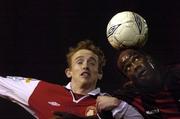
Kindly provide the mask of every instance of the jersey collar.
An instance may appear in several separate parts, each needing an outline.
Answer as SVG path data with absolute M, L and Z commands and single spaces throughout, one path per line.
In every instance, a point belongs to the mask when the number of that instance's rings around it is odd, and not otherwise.
M 88 95 L 89 95 L 95 96 L 101 93 L 100 88 L 97 88 L 93 90 L 88 93 Z M 71 82 L 69 82 L 65 87 L 66 89 L 71 90 Z

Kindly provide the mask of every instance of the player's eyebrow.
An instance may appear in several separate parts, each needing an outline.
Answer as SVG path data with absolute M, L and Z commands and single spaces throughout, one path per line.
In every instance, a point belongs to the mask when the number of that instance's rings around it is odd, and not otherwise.
M 77 60 L 82 58 L 84 56 L 79 56 L 74 59 L 75 60 Z
M 124 56 L 124 59 L 123 57 L 121 61 L 122 67 L 122 69 L 123 71 L 128 62 L 130 56 L 129 55 L 127 56 L 128 55 Z
M 90 57 L 89 60 L 91 60 L 95 62 L 97 62 L 96 58 L 92 57 Z M 76 61 L 82 58 L 83 58 L 83 56 L 79 56 L 74 59 Z
M 122 62 L 122 70 L 125 70 L 128 65 L 132 63 L 135 58 L 139 57 L 139 55 L 137 54 L 130 54 L 132 55 L 128 55 Z
M 95 59 L 97 58 L 92 57 L 91 56 L 89 60 L 94 61 L 95 63 L 99 62 Z

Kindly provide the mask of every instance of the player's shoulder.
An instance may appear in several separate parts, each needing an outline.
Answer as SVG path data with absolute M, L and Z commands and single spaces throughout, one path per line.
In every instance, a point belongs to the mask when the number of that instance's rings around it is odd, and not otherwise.
M 180 70 L 180 64 L 174 63 L 176 64 L 168 64 L 164 66 L 161 66 L 161 69 L 168 69 L 168 71 L 176 70 Z
M 179 78 L 180 78 L 180 64 L 170 64 L 172 65 L 167 65 L 165 74 L 167 74 L 174 77 Z
M 42 89 L 54 90 L 58 89 L 59 90 L 60 89 L 64 89 L 64 86 L 61 85 L 56 83 L 49 82 L 42 80 L 41 79 L 38 86 L 44 88 Z
M 33 78 L 29 77 L 15 76 L 6 76 L 5 78 L 13 80 L 20 81 L 24 80 L 28 82 L 29 81 L 40 81 L 40 80 Z

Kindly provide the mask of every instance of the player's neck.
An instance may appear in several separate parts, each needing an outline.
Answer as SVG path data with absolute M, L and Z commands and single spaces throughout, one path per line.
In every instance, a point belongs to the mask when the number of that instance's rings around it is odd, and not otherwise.
M 71 88 L 73 92 L 74 93 L 84 95 L 86 95 L 91 91 L 95 89 L 95 87 L 90 86 L 92 87 L 88 86 L 80 86 L 71 84 Z

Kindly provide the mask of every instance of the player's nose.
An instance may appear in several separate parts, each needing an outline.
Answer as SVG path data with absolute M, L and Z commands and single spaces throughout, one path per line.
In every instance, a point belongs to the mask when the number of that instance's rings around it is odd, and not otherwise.
M 85 60 L 85 62 L 83 62 L 82 68 L 84 69 L 88 69 L 88 64 Z
M 131 65 L 131 66 L 135 72 L 140 66 L 140 65 L 136 63 L 132 62 Z

